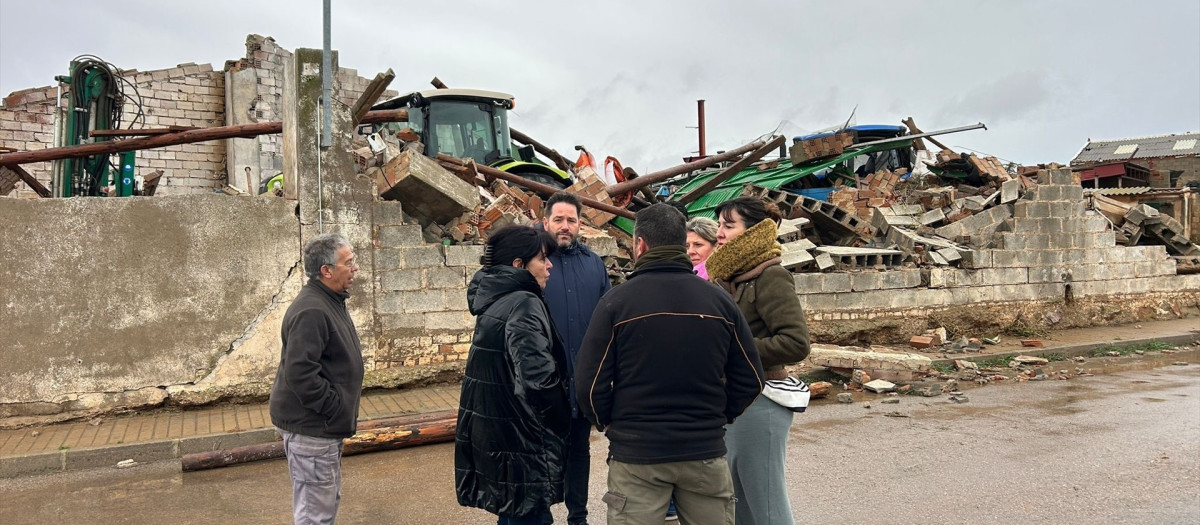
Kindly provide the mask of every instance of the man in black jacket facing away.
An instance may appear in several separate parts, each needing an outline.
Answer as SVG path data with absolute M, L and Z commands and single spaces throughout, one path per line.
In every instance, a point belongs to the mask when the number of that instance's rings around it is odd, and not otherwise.
M 761 392 L 763 371 L 748 325 L 727 293 L 695 276 L 685 250 L 686 231 L 683 215 L 666 204 L 656 204 L 637 212 L 635 231 L 635 270 L 627 282 L 604 295 L 594 312 L 576 364 L 575 375 L 579 408 L 610 440 L 608 491 L 603 500 L 609 505 L 609 523 L 661 523 L 672 495 L 682 519 L 693 524 L 733 522 L 733 484 L 725 459 L 724 426 L 734 420 Z
M 307 242 L 303 251 L 303 263 L 308 280 L 284 315 L 282 327 L 282 355 L 269 402 L 270 417 L 282 437 L 293 487 L 293 511 L 295 524 L 333 523 L 340 500 L 342 440 L 355 433 L 364 371 L 359 337 L 345 304 L 358 267 L 348 241 L 341 234 L 321 234 Z

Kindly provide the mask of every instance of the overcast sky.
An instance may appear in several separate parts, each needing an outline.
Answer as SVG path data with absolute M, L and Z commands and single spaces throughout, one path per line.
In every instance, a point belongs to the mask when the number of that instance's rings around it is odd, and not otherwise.
M 706 99 L 709 151 L 732 148 L 777 129 L 789 136 L 842 123 L 857 104 L 857 124 L 896 124 L 909 115 L 926 131 L 983 122 L 990 128 L 943 137 L 942 142 L 1026 164 L 1069 161 L 1088 140 L 1200 131 L 1200 1 L 843 1 L 730 0 L 565 2 L 561 1 L 386 1 L 332 0 L 332 42 L 342 64 L 368 77 L 392 67 L 397 74 L 392 90 L 428 89 L 434 75 L 452 86 L 499 90 L 515 95 L 518 105 L 511 125 L 573 157 L 572 145 L 583 144 L 599 156 L 613 155 L 643 173 L 673 165 L 696 150 L 696 99 Z M 77 54 L 94 54 L 122 68 L 153 70 L 187 62 L 210 63 L 220 71 L 225 61 L 244 57 L 246 34 L 270 35 L 284 48 L 322 47 L 322 3 L 318 0 L 94 1 L 0 1 L 0 94 L 51 84 Z

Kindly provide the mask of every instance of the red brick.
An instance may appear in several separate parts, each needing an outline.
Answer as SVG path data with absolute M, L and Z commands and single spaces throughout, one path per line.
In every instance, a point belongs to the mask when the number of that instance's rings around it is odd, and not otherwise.
M 933 338 L 924 336 L 915 336 L 910 339 L 910 346 L 917 348 L 931 348 L 933 345 Z

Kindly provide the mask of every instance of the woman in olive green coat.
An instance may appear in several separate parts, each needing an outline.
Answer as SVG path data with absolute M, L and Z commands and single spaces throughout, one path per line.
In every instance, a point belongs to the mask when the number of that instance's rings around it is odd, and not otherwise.
M 730 292 L 750 326 L 768 380 L 787 378 L 786 365 L 801 361 L 809 354 L 809 335 L 804 315 L 796 293 L 792 274 L 781 266 L 781 248 L 776 239 L 779 213 L 775 205 L 750 197 L 741 197 L 721 204 L 718 208 L 718 248 L 707 260 L 707 269 L 711 280 Z M 731 469 L 737 501 L 735 515 L 737 525 L 792 525 L 794 521 L 786 487 L 785 455 L 788 435 L 794 412 L 760 395 L 757 400 L 726 430 L 727 459 Z

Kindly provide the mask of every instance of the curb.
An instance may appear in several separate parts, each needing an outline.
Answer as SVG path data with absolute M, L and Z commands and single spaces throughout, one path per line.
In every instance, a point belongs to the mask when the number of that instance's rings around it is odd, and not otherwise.
M 1117 340 L 1099 343 L 1085 343 L 1046 347 L 1026 347 L 1021 350 L 1007 352 L 984 354 L 963 354 L 959 357 L 950 357 L 933 359 L 931 364 L 953 364 L 955 360 L 973 361 L 973 362 L 994 360 L 1000 358 L 1012 358 L 1022 355 L 1044 357 L 1048 354 L 1060 354 L 1068 358 L 1084 356 L 1093 350 L 1115 346 L 1125 346 L 1147 344 L 1155 342 L 1160 342 L 1180 346 L 1189 345 L 1200 338 L 1197 333 L 1184 332 L 1151 337 Z
M 93 448 L 73 449 L 0 458 L 0 479 L 13 478 L 23 476 L 108 467 L 115 467 L 118 462 L 129 459 L 142 463 L 178 459 L 184 455 L 276 441 L 280 439 L 273 427 L 232 433 L 197 436 Z

